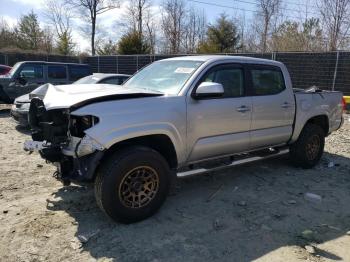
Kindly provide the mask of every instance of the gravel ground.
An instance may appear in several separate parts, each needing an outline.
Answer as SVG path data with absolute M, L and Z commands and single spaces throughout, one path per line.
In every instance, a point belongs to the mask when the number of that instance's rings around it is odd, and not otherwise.
M 127 225 L 117 224 L 109 220 L 96 206 L 93 193 L 93 188 L 73 185 L 64 187 L 52 177 L 55 168 L 47 164 L 35 153 L 29 155 L 22 150 L 22 142 L 29 137 L 28 132 L 17 127 L 9 117 L 9 110 L 2 106 L 0 112 L 0 261 L 7 261 L 209 261 L 350 261 L 350 128 L 350 123 L 348 115 L 344 127 L 327 138 L 326 151 L 320 164 L 312 170 L 297 169 L 290 166 L 286 157 L 238 167 L 220 172 L 180 179 L 177 186 L 173 191 L 160 211 L 153 217 L 137 224 Z M 307 193 L 317 194 L 310 199 L 306 197 Z

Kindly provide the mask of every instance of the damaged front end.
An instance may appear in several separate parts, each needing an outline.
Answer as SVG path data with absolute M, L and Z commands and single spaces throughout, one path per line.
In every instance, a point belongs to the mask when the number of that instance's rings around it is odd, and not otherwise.
M 38 151 L 45 160 L 54 164 L 57 168 L 56 177 L 66 183 L 73 181 L 89 181 L 93 179 L 96 167 L 103 155 L 104 149 L 100 144 L 83 132 L 95 125 L 100 121 L 96 116 L 76 116 L 70 113 L 70 109 L 58 109 L 46 110 L 45 106 L 42 100 L 38 98 L 32 98 L 28 118 L 31 129 L 33 141 L 26 141 L 24 145 L 24 150 L 33 152 Z

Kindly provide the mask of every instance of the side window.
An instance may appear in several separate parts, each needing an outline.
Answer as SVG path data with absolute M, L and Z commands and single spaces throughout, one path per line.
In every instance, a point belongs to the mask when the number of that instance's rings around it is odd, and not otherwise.
M 70 80 L 75 81 L 81 78 L 86 76 L 91 75 L 91 71 L 89 67 L 85 66 L 69 66 L 69 76 Z
M 244 76 L 243 69 L 235 67 L 229 66 L 220 66 L 211 70 L 203 77 L 201 82 L 214 82 L 222 84 L 224 91 L 224 98 L 239 97 L 244 95 Z
M 43 78 L 43 66 L 41 65 L 24 65 L 20 70 L 19 75 L 20 77 L 28 79 L 39 79 Z
M 67 78 L 66 67 L 66 66 L 55 65 L 51 65 L 49 66 L 48 67 L 48 78 L 51 79 L 65 79 Z
M 251 74 L 253 89 L 253 95 L 270 95 L 277 94 L 284 90 L 285 89 L 285 85 L 283 75 L 281 71 L 272 69 L 253 69 L 251 70 Z

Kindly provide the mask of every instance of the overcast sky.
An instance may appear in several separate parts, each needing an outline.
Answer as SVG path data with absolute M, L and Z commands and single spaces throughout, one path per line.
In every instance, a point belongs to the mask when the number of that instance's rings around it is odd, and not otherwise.
M 213 22 L 220 13 L 226 12 L 228 15 L 244 17 L 247 24 L 254 17 L 256 8 L 255 0 L 192 0 L 185 1 L 187 5 L 195 7 L 200 10 L 204 10 L 205 13 L 209 22 Z M 41 25 L 45 25 L 45 20 L 43 16 L 43 4 L 46 0 L 0 0 L 0 16 L 2 17 L 11 25 L 15 24 L 22 15 L 28 13 L 32 10 L 37 14 L 38 14 Z M 308 10 L 310 16 L 317 16 L 316 10 L 317 0 L 283 0 L 283 12 L 284 16 L 290 19 L 296 19 L 301 18 L 302 13 L 304 16 L 306 10 Z M 121 8 L 115 9 L 105 13 L 98 17 L 98 23 L 101 29 L 107 32 L 115 42 L 120 35 L 119 29 L 116 23 L 121 22 L 127 1 L 122 1 Z M 89 40 L 79 29 L 74 29 L 73 34 L 75 42 L 79 43 L 78 50 L 83 51 L 89 48 Z M 154 10 L 159 10 L 159 6 L 162 0 L 153 0 L 152 2 Z M 78 24 L 80 23 L 79 19 L 76 19 L 75 23 Z

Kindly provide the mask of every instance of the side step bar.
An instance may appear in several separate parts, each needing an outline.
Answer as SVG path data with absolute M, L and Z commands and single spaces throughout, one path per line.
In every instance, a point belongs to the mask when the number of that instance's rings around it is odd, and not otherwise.
M 272 158 L 283 155 L 289 153 L 289 149 L 282 149 L 275 153 L 264 156 L 256 156 L 248 157 L 241 159 L 235 160 L 231 163 L 226 165 L 216 167 L 208 169 L 207 168 L 203 168 L 193 169 L 188 171 L 180 172 L 177 173 L 177 177 L 182 177 L 191 176 L 199 174 L 203 174 L 209 172 L 216 171 L 236 166 L 253 162 L 267 159 Z

